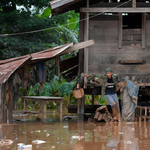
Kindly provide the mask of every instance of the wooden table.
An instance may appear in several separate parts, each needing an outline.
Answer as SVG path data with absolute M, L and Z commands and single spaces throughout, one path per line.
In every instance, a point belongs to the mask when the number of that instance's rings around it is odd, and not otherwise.
M 26 110 L 26 105 L 27 101 L 26 103 L 27 100 L 40 101 L 41 102 L 40 105 L 40 112 L 42 112 L 42 104 L 44 101 L 44 111 L 43 111 L 45 115 L 46 113 L 46 102 L 48 101 L 52 101 L 50 102 L 55 101 L 59 101 L 60 102 L 59 109 L 60 117 L 60 121 L 62 121 L 62 105 L 63 97 L 55 97 L 41 96 L 23 96 L 24 102 L 24 110 Z

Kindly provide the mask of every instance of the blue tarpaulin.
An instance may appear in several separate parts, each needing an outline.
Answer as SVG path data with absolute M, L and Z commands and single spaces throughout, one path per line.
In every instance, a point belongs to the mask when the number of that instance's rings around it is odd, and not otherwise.
M 132 81 L 128 80 L 126 81 L 125 81 L 123 86 L 122 89 L 121 97 L 122 109 L 122 121 L 134 121 L 135 117 L 135 111 L 137 104 L 138 100 L 138 96 L 139 86 L 137 83 L 133 83 Z

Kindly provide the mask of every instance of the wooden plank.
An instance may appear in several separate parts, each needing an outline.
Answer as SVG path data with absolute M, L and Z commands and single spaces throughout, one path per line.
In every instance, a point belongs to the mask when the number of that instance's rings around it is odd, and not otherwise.
M 97 8 L 80 8 L 80 12 L 84 12 L 87 13 L 87 12 L 91 13 L 106 12 L 110 12 L 114 13 L 112 12 L 116 13 L 120 12 L 125 13 L 141 13 L 145 12 L 149 13 L 150 12 L 150 8 L 145 7 L 147 8 L 117 8 L 113 9 L 109 8 L 99 8 L 95 7 Z
M 136 0 L 132 0 L 132 7 L 135 8 L 136 8 Z
M 143 64 L 145 62 L 142 60 L 121 60 L 120 63 L 123 64 L 132 64 L 130 63 L 135 64 Z
M 59 78 L 60 74 L 60 63 L 59 56 L 56 56 L 55 59 L 55 63 L 57 70 L 57 75 Z
M 121 40 L 126 41 L 142 41 L 142 35 L 140 34 L 123 34 L 123 39 Z
M 123 34 L 130 34 L 134 35 L 134 34 L 138 35 L 142 34 L 142 29 L 123 29 Z
M 139 83 L 139 86 L 150 86 L 150 83 Z
M 122 46 L 134 46 L 139 47 L 137 46 L 141 47 L 142 43 L 142 41 L 122 41 Z
M 67 49 L 65 50 L 61 53 L 59 54 L 62 55 L 63 55 L 67 53 L 73 52 L 73 51 L 82 49 L 90 46 L 94 45 L 94 40 L 86 40 L 88 41 L 81 42 L 71 46 Z M 82 32 L 82 31 L 81 30 L 81 32 Z M 83 41 L 83 40 L 82 39 L 82 41 Z
M 109 3 L 105 2 L 103 3 L 99 2 L 101 3 L 97 3 L 89 6 L 92 8 L 95 7 L 107 7 L 112 8 L 110 7 L 115 7 L 119 6 L 119 8 L 133 7 L 132 6 L 132 2 L 124 3 L 126 2 L 117 2 Z M 136 7 L 150 7 L 150 3 L 142 2 L 136 2 Z
M 142 48 L 145 48 L 146 41 L 145 37 L 146 35 L 145 31 L 146 33 L 146 13 L 142 13 Z
M 143 65 L 120 65 L 122 64 L 118 65 L 119 64 L 115 65 L 107 64 L 106 65 L 102 64 L 101 65 L 95 64 L 95 66 L 99 69 L 95 70 L 93 68 L 93 64 L 91 65 L 89 65 L 89 74 L 94 73 L 100 74 L 104 74 L 105 73 L 105 69 L 108 67 L 112 67 L 110 68 L 112 69 L 114 73 L 121 75 L 121 74 L 125 76 L 128 74 L 129 75 L 134 75 L 132 74 L 139 76 L 146 74 L 146 75 L 150 74 L 150 70 L 147 69 L 150 68 L 150 65 L 145 65 L 147 64 Z M 141 80 L 137 78 L 137 81 Z
M 118 48 L 121 49 L 122 47 L 122 21 L 123 23 L 122 17 L 122 13 L 119 13 L 119 23 L 118 30 L 119 28 L 118 35 Z

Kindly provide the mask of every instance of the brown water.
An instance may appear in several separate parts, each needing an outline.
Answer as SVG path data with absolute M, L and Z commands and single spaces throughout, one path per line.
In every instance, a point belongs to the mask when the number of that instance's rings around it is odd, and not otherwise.
M 54 115 L 50 114 L 51 115 L 47 115 L 46 121 L 39 122 L 34 120 L 37 116 L 31 115 L 22 117 L 23 121 L 15 121 L 13 125 L 0 125 L 0 139 L 9 139 L 13 141 L 13 144 L 5 143 L 0 143 L 0 150 L 11 150 L 9 149 L 16 150 L 20 150 L 17 145 L 19 143 L 23 143 L 26 145 L 30 144 L 28 150 L 54 150 L 52 149 L 61 150 L 146 150 L 150 149 L 150 122 L 136 122 L 132 123 L 128 122 L 119 124 L 120 123 L 109 123 L 87 122 L 82 122 L 75 119 L 75 116 L 71 123 L 71 121 L 67 121 L 59 122 L 59 114 Z M 39 144 L 32 144 L 32 140 L 42 140 L 47 143 Z M 26 146 L 22 146 L 22 150 L 23 149 L 27 150 Z M 49 121 L 50 119 L 51 117 L 51 121 Z M 14 117 L 15 118 L 18 116 Z M 21 115 L 20 118 L 21 120 Z

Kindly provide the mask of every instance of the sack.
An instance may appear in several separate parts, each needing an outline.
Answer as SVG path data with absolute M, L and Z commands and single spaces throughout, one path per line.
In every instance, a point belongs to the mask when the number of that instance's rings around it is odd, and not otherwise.
M 77 89 L 77 85 L 76 85 L 74 90 L 73 93 L 74 97 L 77 99 L 79 99 L 83 97 L 84 96 L 84 92 L 83 88 L 80 87 L 80 85 L 79 85 L 79 89 Z

